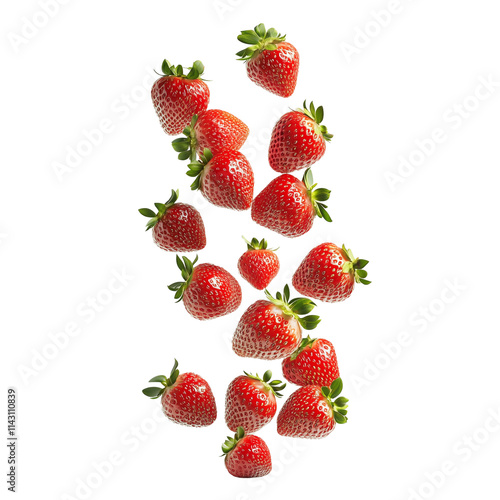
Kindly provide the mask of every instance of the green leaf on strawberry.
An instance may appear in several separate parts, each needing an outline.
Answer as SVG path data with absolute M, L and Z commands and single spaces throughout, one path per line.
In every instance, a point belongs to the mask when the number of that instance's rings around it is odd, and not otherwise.
M 353 253 L 351 249 L 347 249 L 343 244 L 342 249 L 344 255 L 345 261 L 342 267 L 342 271 L 347 274 L 349 274 L 354 277 L 356 283 L 360 283 L 366 285 L 370 284 L 372 282 L 365 279 L 367 276 L 367 271 L 363 269 L 369 262 L 368 260 L 355 258 Z
M 265 25 L 261 23 L 252 30 L 243 30 L 237 38 L 239 41 L 250 46 L 236 53 L 240 60 L 246 61 L 266 50 L 277 50 L 277 44 L 286 40 L 286 35 L 280 35 L 273 27 L 266 31 Z
M 179 190 L 173 190 L 170 198 L 165 204 L 159 203 L 155 203 L 155 206 L 159 212 L 155 213 L 152 209 L 144 208 L 139 209 L 139 213 L 144 216 L 150 218 L 146 226 L 146 231 L 154 227 L 158 222 L 165 214 L 167 210 L 171 207 L 177 202 L 179 195 Z

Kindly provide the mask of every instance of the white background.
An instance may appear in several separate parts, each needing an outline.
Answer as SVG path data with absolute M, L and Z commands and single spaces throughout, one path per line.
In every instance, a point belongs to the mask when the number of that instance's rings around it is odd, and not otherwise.
M 199 498 L 233 500 L 317 497 L 391 499 L 499 497 L 498 466 L 500 455 L 500 413 L 498 348 L 498 193 L 500 88 L 498 6 L 490 0 L 422 0 L 339 2 L 234 0 L 177 2 L 69 1 L 46 21 L 36 0 L 3 3 L 2 28 L 0 232 L 1 331 L 5 385 L 18 387 L 19 499 L 116 498 Z M 219 450 L 226 433 L 222 410 L 226 385 L 243 370 L 280 373 L 280 363 L 240 359 L 230 350 L 230 337 L 244 308 L 263 295 L 242 281 L 243 305 L 232 315 L 204 323 L 191 319 L 166 286 L 179 278 L 173 256 L 155 247 L 137 209 L 169 198 L 171 188 L 180 188 L 181 198 L 202 210 L 209 240 L 199 259 L 221 265 L 237 276 L 236 261 L 245 248 L 240 236 L 265 238 L 278 247 L 283 270 L 270 287 L 273 292 L 284 285 L 309 249 L 323 241 L 344 243 L 369 261 L 370 287 L 358 286 L 348 302 L 317 307 L 323 320 L 316 333 L 334 341 L 350 405 L 348 425 L 338 426 L 329 438 L 313 442 L 278 437 L 274 421 L 259 433 L 271 448 L 275 471 L 265 479 L 239 480 L 228 475 Z M 276 175 L 268 166 L 266 151 L 270 130 L 279 116 L 307 98 L 325 106 L 325 123 L 335 136 L 313 174 L 320 185 L 332 189 L 331 224 L 317 219 L 312 231 L 298 240 L 287 240 L 252 223 L 250 215 L 212 207 L 188 188 L 190 182 L 157 121 L 149 96 L 151 72 L 165 57 L 178 65 L 203 60 L 211 92 L 211 107 L 228 110 L 248 123 L 252 134 L 244 149 L 256 173 L 256 194 Z M 294 95 L 286 101 L 253 85 L 233 54 L 242 48 L 235 35 L 262 22 L 279 29 L 298 48 L 301 57 L 299 81 Z M 169 371 L 175 355 L 182 371 L 194 371 L 208 380 L 216 396 L 220 416 L 213 426 L 201 430 L 177 426 L 158 416 L 159 403 L 140 394 L 150 377 Z M 100 127 L 103 119 L 108 128 L 102 139 L 71 171 L 56 174 L 54 164 L 64 163 L 68 148 L 82 147 L 86 132 Z M 80 331 L 55 353 L 50 340 L 73 323 Z M 420 163 L 391 189 L 401 157 Z M 130 276 L 123 290 L 110 296 L 106 289 L 115 272 Z M 92 317 L 87 302 L 92 296 L 112 300 Z M 429 142 L 435 133 L 441 140 L 424 158 L 414 141 Z M 95 465 L 111 459 L 116 463 L 96 474 Z M 35 357 L 36 371 L 23 377 L 19 371 L 31 366 Z M 489 93 L 481 85 L 481 79 L 496 82 Z M 25 27 L 34 18 L 41 27 Z

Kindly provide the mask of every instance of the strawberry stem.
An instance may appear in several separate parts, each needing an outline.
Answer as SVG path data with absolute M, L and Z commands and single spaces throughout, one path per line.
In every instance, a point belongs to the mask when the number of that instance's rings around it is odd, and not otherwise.
M 179 195 L 179 190 L 173 190 L 170 198 L 165 204 L 159 203 L 155 203 L 155 206 L 159 212 L 155 213 L 152 209 L 144 208 L 139 209 L 139 213 L 142 215 L 150 218 L 146 226 L 146 231 L 150 229 L 156 225 L 161 218 L 165 215 L 166 211 L 174 205 L 178 199 Z
M 333 413 L 335 421 L 340 424 L 346 423 L 348 419 L 346 415 L 347 415 L 348 399 L 344 397 L 339 397 L 342 391 L 343 387 L 343 383 L 340 377 L 333 381 L 330 387 L 322 387 L 321 390 L 323 395 L 333 409 Z
M 304 101 L 303 107 L 295 110 L 304 114 L 316 123 L 316 132 L 322 135 L 326 142 L 330 142 L 333 137 L 333 135 L 329 133 L 326 126 L 320 124 L 323 120 L 324 114 L 324 110 L 323 106 L 316 108 L 311 100 L 311 102 L 308 109 L 306 101 Z
M 342 249 L 346 261 L 342 267 L 342 271 L 347 274 L 349 274 L 355 279 L 356 283 L 360 283 L 366 285 L 370 284 L 372 281 L 366 280 L 367 272 L 364 268 L 370 261 L 364 259 L 354 258 L 354 255 L 351 249 L 347 249 L 343 244 Z
M 280 35 L 273 27 L 266 31 L 265 25 L 261 23 L 252 30 L 245 30 L 236 38 L 241 42 L 250 46 L 236 53 L 237 56 L 239 56 L 238 60 L 246 61 L 255 57 L 265 50 L 276 50 L 278 44 L 286 40 L 286 35 Z
M 191 164 L 192 163 L 196 162 L 197 156 L 196 158 L 197 152 L 198 142 L 196 136 L 194 128 L 198 119 L 198 115 L 193 115 L 190 125 L 185 128 L 182 133 L 185 137 L 178 138 L 172 141 L 172 146 L 175 151 L 179 153 L 177 158 L 180 160 L 185 160 L 189 159 Z
M 302 180 L 307 190 L 308 195 L 312 203 L 315 210 L 317 216 L 323 219 L 328 222 L 332 222 L 331 216 L 329 214 L 327 210 L 328 206 L 321 202 L 326 201 L 330 198 L 331 191 L 327 189 L 323 188 L 314 189 L 317 184 L 313 184 L 313 175 L 310 167 L 305 172 Z
M 183 256 L 182 259 L 176 254 L 176 262 L 178 267 L 181 271 L 181 275 L 184 280 L 180 282 L 176 282 L 168 286 L 171 291 L 175 291 L 174 299 L 177 299 L 176 302 L 180 302 L 182 300 L 184 292 L 189 285 L 191 281 L 194 269 L 194 266 L 198 260 L 198 256 L 191 262 L 187 257 Z
M 161 383 L 163 387 L 149 387 L 142 390 L 143 394 L 152 399 L 156 399 L 160 397 L 164 392 L 166 388 L 172 386 L 176 381 L 179 375 L 178 365 L 178 361 L 174 358 L 174 365 L 168 378 L 163 375 L 156 376 L 149 380 L 149 382 L 157 383 Z
M 276 292 L 276 298 L 271 295 L 267 289 L 265 291 L 265 295 L 270 302 L 280 308 L 286 316 L 294 317 L 304 329 L 309 330 L 315 329 L 321 320 L 318 315 L 308 315 L 314 308 L 317 305 L 308 298 L 300 297 L 290 300 L 290 293 L 289 286 L 285 284 L 283 296 L 280 292 Z
M 244 371 L 244 374 L 248 377 L 254 380 L 257 380 L 263 383 L 267 391 L 272 391 L 276 397 L 282 397 L 282 394 L 278 391 L 282 391 L 286 387 L 286 383 L 285 383 L 280 380 L 271 380 L 272 374 L 271 370 L 267 370 L 261 379 L 258 374 L 254 375 Z
M 168 60 L 164 59 L 162 66 L 162 74 L 158 73 L 161 76 L 171 76 L 188 79 L 192 80 L 199 79 L 204 72 L 204 66 L 202 62 L 198 60 L 193 63 L 192 67 L 188 67 L 189 72 L 185 76 L 184 72 L 184 68 L 181 64 L 176 66 L 171 64 Z

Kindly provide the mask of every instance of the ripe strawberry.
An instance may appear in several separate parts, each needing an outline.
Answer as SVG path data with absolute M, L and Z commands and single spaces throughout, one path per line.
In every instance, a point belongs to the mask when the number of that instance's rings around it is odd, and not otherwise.
M 282 363 L 283 376 L 290 382 L 302 386 L 310 385 L 323 386 L 330 386 L 333 381 L 339 377 L 339 372 L 336 354 L 333 344 L 325 339 L 313 339 L 309 336 L 302 340 L 300 345 L 296 351 L 289 357 L 284 359 Z
M 216 420 L 217 414 L 215 399 L 208 383 L 201 377 L 193 373 L 189 373 L 179 374 L 178 363 L 176 359 L 173 368 L 168 379 L 163 375 L 152 378 L 149 382 L 156 382 L 161 383 L 163 387 L 149 387 L 141 391 L 147 396 L 153 399 L 158 399 L 161 395 L 161 403 L 165 416 L 175 423 L 192 427 L 198 427 L 209 426 Z
M 270 381 L 273 373 L 269 370 L 264 373 L 262 380 L 258 375 L 247 374 L 239 376 L 232 381 L 228 387 L 226 394 L 225 405 L 225 420 L 229 429 L 236 431 L 238 427 L 242 427 L 246 433 L 254 432 L 260 429 L 270 422 L 276 413 L 277 408 L 276 401 L 276 396 L 281 397 L 280 391 L 287 385 L 279 380 Z
M 160 203 L 155 203 L 158 213 L 146 208 L 139 209 L 139 212 L 143 215 L 150 218 L 146 226 L 146 230 L 153 228 L 153 238 L 156 244 L 161 248 L 167 251 L 182 252 L 187 252 L 201 250 L 206 246 L 206 239 L 204 223 L 199 212 L 191 205 L 180 203 L 176 203 L 180 192 L 172 190 L 171 198 L 164 204 Z
M 182 300 L 188 313 L 198 320 L 206 320 L 226 315 L 233 312 L 240 306 L 242 298 L 241 287 L 235 278 L 223 268 L 210 264 L 201 264 L 195 267 L 198 257 L 192 262 L 186 257 L 176 256 L 177 265 L 181 271 L 182 277 L 185 281 L 174 283 L 167 288 L 175 292 L 175 298 L 178 302 Z
M 250 242 L 246 240 L 248 250 L 239 258 L 238 264 L 238 268 L 242 277 L 250 283 L 254 287 L 259 290 L 265 289 L 276 276 L 280 268 L 279 260 L 274 251 L 278 249 L 267 249 L 267 242 L 264 238 L 259 242 L 255 237 Z
M 329 199 L 330 191 L 326 189 L 314 189 L 312 172 L 309 168 L 305 173 L 302 181 L 289 174 L 283 174 L 271 181 L 253 201 L 251 213 L 252 219 L 257 223 L 284 236 L 292 238 L 300 236 L 308 232 L 312 227 L 316 215 L 328 222 L 333 221 L 326 210 L 327 206 L 320 203 Z
M 308 110 L 304 100 L 304 108 L 289 112 L 282 116 L 276 124 L 272 133 L 268 157 L 270 166 L 276 171 L 282 173 L 288 173 L 311 166 L 315 163 L 324 155 L 326 148 L 326 142 L 330 141 L 333 135 L 329 134 L 326 127 L 321 124 L 324 114 L 323 106 L 315 108 L 312 101 Z
M 305 298 L 296 298 L 290 301 L 290 292 L 287 284 L 284 289 L 284 295 L 278 292 L 275 299 L 266 289 L 265 293 L 268 300 L 259 300 L 249 307 L 240 319 L 232 341 L 233 350 L 239 356 L 272 360 L 286 357 L 293 353 L 300 343 L 302 336 L 301 326 L 308 331 L 314 329 L 320 321 L 319 317 L 314 315 L 302 317 L 312 311 L 315 306 L 313 302 Z
M 182 132 L 186 137 L 175 139 L 172 143 L 174 150 L 179 153 L 178 158 L 184 160 L 190 158 L 191 162 L 196 162 L 196 154 L 202 154 L 206 148 L 210 150 L 214 156 L 215 156 L 227 150 L 239 150 L 243 145 L 247 138 L 249 133 L 249 129 L 246 124 L 233 115 L 227 112 L 215 109 L 212 109 L 193 116 L 190 125 L 185 128 Z
M 343 387 L 342 380 L 338 378 L 328 387 L 321 387 L 310 385 L 300 388 L 291 395 L 280 410 L 277 421 L 278 434 L 283 436 L 314 439 L 318 439 L 328 436 L 335 427 L 336 423 L 342 424 L 347 422 L 347 398 L 339 397 Z
M 189 164 L 188 176 L 195 177 L 195 181 L 190 185 L 192 190 L 200 190 L 204 197 L 214 205 L 235 210 L 246 210 L 250 208 L 253 199 L 254 175 L 250 164 L 244 155 L 238 151 L 232 150 L 225 150 L 214 157 L 209 149 L 205 149 L 199 161 Z
M 344 246 L 340 248 L 332 243 L 323 243 L 312 249 L 307 255 L 294 274 L 292 282 L 294 287 L 302 294 L 326 302 L 336 302 L 345 300 L 351 295 L 355 282 L 367 285 L 372 283 L 366 279 L 367 273 L 363 268 L 368 264 L 367 260 L 354 258 L 352 251 Z
M 246 435 L 243 428 L 239 427 L 233 439 L 228 436 L 222 447 L 225 458 L 225 465 L 229 473 L 235 477 L 244 478 L 262 477 L 270 473 L 272 469 L 272 465 L 270 452 L 266 444 L 261 438 L 254 435 Z
M 200 78 L 204 71 L 204 67 L 200 60 L 195 62 L 187 75 L 183 75 L 183 67 L 171 65 L 168 61 L 164 60 L 162 66 L 163 75 L 153 84 L 151 94 L 154 106 L 162 127 L 167 134 L 172 135 L 180 134 L 190 123 L 193 116 L 206 110 L 209 103 L 210 93 L 207 85 Z
M 252 30 L 245 30 L 238 36 L 238 40 L 251 46 L 235 54 L 246 63 L 247 74 L 251 81 L 269 91 L 283 97 L 288 97 L 292 95 L 296 86 L 299 67 L 299 54 L 296 48 L 285 40 L 286 36 L 282 36 L 273 28 L 266 31 L 264 24 L 260 24 Z

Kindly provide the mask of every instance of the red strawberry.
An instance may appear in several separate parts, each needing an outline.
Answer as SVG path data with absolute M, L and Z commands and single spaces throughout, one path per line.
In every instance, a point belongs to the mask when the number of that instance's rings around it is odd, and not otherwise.
M 177 302 L 182 300 L 187 311 L 195 318 L 201 320 L 206 320 L 226 315 L 233 312 L 240 306 L 242 298 L 241 287 L 235 278 L 223 268 L 210 264 L 201 264 L 195 267 L 198 257 L 192 262 L 186 257 L 176 256 L 176 261 L 185 282 L 175 282 L 167 288 L 174 291 Z
M 315 216 L 322 218 L 329 222 L 333 221 L 326 210 L 327 206 L 320 202 L 328 200 L 331 192 L 326 189 L 314 189 L 312 172 L 309 168 L 305 173 L 302 181 L 291 175 L 284 174 L 272 180 L 253 201 L 251 213 L 252 219 L 257 223 L 284 236 L 292 238 L 300 236 L 308 232 L 312 227 Z
M 280 268 L 279 260 L 275 252 L 276 249 L 267 249 L 267 242 L 264 238 L 259 242 L 255 237 L 250 242 L 245 239 L 248 249 L 239 259 L 238 264 L 238 268 L 242 277 L 250 283 L 254 287 L 259 290 L 265 289 L 276 276 Z
M 353 252 L 344 246 L 340 248 L 332 243 L 323 243 L 312 249 L 306 256 L 293 276 L 292 284 L 301 294 L 327 302 L 336 302 L 345 300 L 351 295 L 355 282 L 367 285 L 372 283 L 366 279 L 367 273 L 363 268 L 368 264 L 367 260 L 354 258 Z
M 324 155 L 326 148 L 326 142 L 330 141 L 333 136 L 329 134 L 326 127 L 320 124 L 323 119 L 324 111 L 322 106 L 316 109 L 311 101 L 309 111 L 304 100 L 304 108 L 289 112 L 282 116 L 276 124 L 272 133 L 268 157 L 270 166 L 276 171 L 282 173 L 288 173 L 311 166 L 315 163 Z
M 252 30 L 245 30 L 238 36 L 238 40 L 251 46 L 235 54 L 246 63 L 247 74 L 251 81 L 272 93 L 284 97 L 292 96 L 296 86 L 299 67 L 299 54 L 296 48 L 285 40 L 287 36 L 282 36 L 273 28 L 266 31 L 264 24 L 260 24 Z
M 232 431 L 236 431 L 238 427 L 242 427 L 247 433 L 255 432 L 263 427 L 272 420 L 277 411 L 276 398 L 283 396 L 278 392 L 285 388 L 286 384 L 278 380 L 271 381 L 272 373 L 269 369 L 264 374 L 263 378 L 246 373 L 234 379 L 229 385 L 226 393 L 225 408 L 225 420 L 227 425 Z
M 145 230 L 153 229 L 153 238 L 156 244 L 161 248 L 167 251 L 182 252 L 187 252 L 201 250 L 206 246 L 206 239 L 204 223 L 199 212 L 191 205 L 176 202 L 180 192 L 172 190 L 171 198 L 164 204 L 160 203 L 155 203 L 158 213 L 146 208 L 139 209 L 139 213 L 150 218 Z
M 342 424 L 347 422 L 347 398 L 339 397 L 343 387 L 341 378 L 337 378 L 329 387 L 321 387 L 310 385 L 300 388 L 291 395 L 280 410 L 277 421 L 278 434 L 283 436 L 314 439 L 322 438 L 328 436 L 335 427 L 336 423 Z
M 209 149 L 205 149 L 198 162 L 190 163 L 187 175 L 197 178 L 191 185 L 192 190 L 200 190 L 204 197 L 216 206 L 237 210 L 246 210 L 250 208 L 253 199 L 254 175 L 250 164 L 244 155 L 238 151 L 232 150 L 225 150 L 214 157 Z
M 309 336 L 303 339 L 298 349 L 289 357 L 284 359 L 282 363 L 283 376 L 290 382 L 302 386 L 310 385 L 325 386 L 330 386 L 333 381 L 339 377 L 339 372 L 336 354 L 333 344 L 325 339 L 313 339 Z
M 203 74 L 204 66 L 199 60 L 195 62 L 187 75 L 183 75 L 183 67 L 171 65 L 168 61 L 164 60 L 162 66 L 163 75 L 153 84 L 151 94 L 154 106 L 164 131 L 170 135 L 180 134 L 190 123 L 193 116 L 206 110 L 209 103 L 210 93 L 207 85 L 199 77 Z
M 247 125 L 233 115 L 227 112 L 215 109 L 210 109 L 192 117 L 191 124 L 183 130 L 184 138 L 175 139 L 172 143 L 174 150 L 178 152 L 179 159 L 184 160 L 190 158 L 192 163 L 196 161 L 196 154 L 202 154 L 205 149 L 209 149 L 214 156 L 227 150 L 238 150 L 242 147 L 248 136 L 249 132 Z
M 194 427 L 210 426 L 216 419 L 217 413 L 215 399 L 208 383 L 198 375 L 191 373 L 179 374 L 177 359 L 176 361 L 168 379 L 163 375 L 152 378 L 149 382 L 156 382 L 161 383 L 163 387 L 149 387 L 141 391 L 147 396 L 153 399 L 158 399 L 161 395 L 161 400 L 163 411 L 167 418 L 178 424 Z
M 239 356 L 272 360 L 286 357 L 293 353 L 300 343 L 302 336 L 301 326 L 307 330 L 313 330 L 320 321 L 319 317 L 313 315 L 301 317 L 311 312 L 315 305 L 312 301 L 305 298 L 296 298 L 290 301 L 290 293 L 288 285 L 285 285 L 283 297 L 279 291 L 274 299 L 266 289 L 266 296 L 268 300 L 260 300 L 256 302 L 247 309 L 239 321 L 232 343 L 234 352 Z
M 239 427 L 233 439 L 228 436 L 222 447 L 225 458 L 225 465 L 229 473 L 235 477 L 244 478 L 262 477 L 270 473 L 272 469 L 272 465 L 270 452 L 266 444 L 261 438 L 254 435 L 246 435 L 242 427 Z

